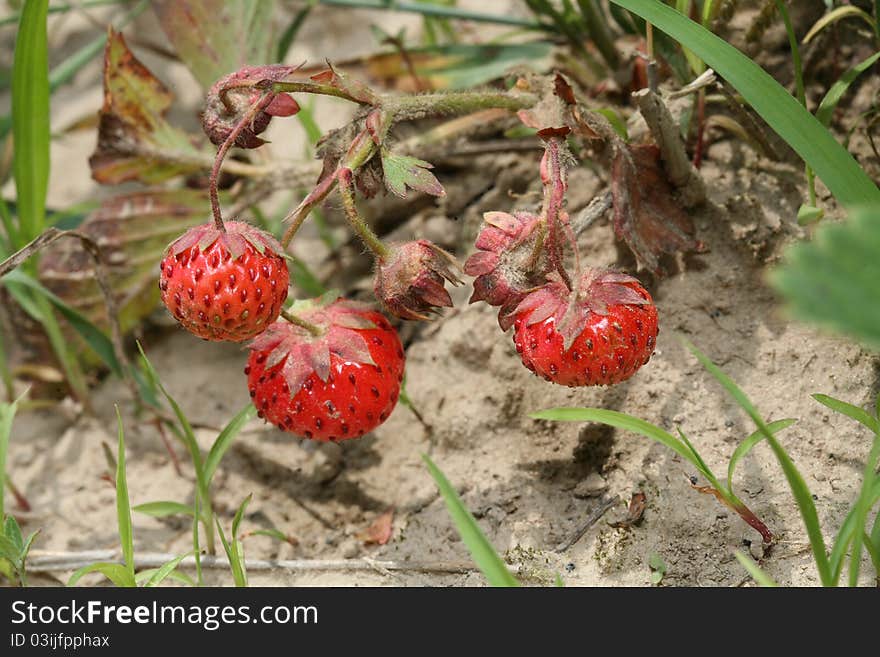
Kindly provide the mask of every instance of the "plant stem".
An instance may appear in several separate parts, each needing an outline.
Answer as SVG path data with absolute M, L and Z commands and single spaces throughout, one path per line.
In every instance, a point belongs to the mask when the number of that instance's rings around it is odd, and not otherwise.
M 514 111 L 531 107 L 537 103 L 538 99 L 534 94 L 511 92 L 450 92 L 448 93 L 434 93 L 421 95 L 384 97 L 383 104 L 395 120 L 411 120 L 453 114 L 463 114 L 491 108 L 499 108 Z
M 351 169 L 341 168 L 338 175 L 339 189 L 346 216 L 352 228 L 361 240 L 378 260 L 387 257 L 389 250 L 377 235 L 373 232 L 360 215 L 356 207 L 354 189 Z
M 226 232 L 221 213 L 219 199 L 218 186 L 220 171 L 223 161 L 230 148 L 234 145 L 238 137 L 245 128 L 252 123 L 257 114 L 261 111 L 271 102 L 272 94 L 264 93 L 255 104 L 251 106 L 235 126 L 220 147 L 216 155 L 211 172 L 209 184 L 209 193 L 215 226 L 222 232 Z
M 559 215 L 561 211 L 567 186 L 566 182 L 565 169 L 560 156 L 560 148 L 561 138 L 553 136 L 547 140 L 545 153 L 541 165 L 541 174 L 544 185 L 544 199 L 543 216 L 548 228 L 547 246 L 551 265 L 559 274 L 568 287 L 572 289 L 571 280 L 564 266 L 563 259 L 563 250 L 561 241 L 563 233 L 560 227 Z
M 357 99 L 341 88 L 329 85 L 317 83 L 310 81 L 283 81 L 281 82 L 274 82 L 271 87 L 273 92 L 301 93 L 305 93 L 334 96 L 360 104 L 369 104 L 365 100 Z M 235 84 L 227 88 L 226 91 L 236 88 Z M 251 84 L 241 86 L 252 86 Z
M 280 314 L 285 320 L 293 324 L 306 330 L 315 337 L 319 337 L 324 334 L 325 331 L 318 326 L 301 318 L 286 310 L 282 310 Z
M 283 223 L 291 222 L 281 240 L 281 245 L 286 249 L 301 226 L 313 208 L 322 202 L 337 184 L 337 175 L 334 173 L 323 180 L 301 201 L 299 205 L 284 218 Z

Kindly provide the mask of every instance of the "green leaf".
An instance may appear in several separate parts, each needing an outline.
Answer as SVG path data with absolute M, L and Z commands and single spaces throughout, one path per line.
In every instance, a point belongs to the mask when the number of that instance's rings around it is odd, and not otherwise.
M 666 573 L 667 568 L 665 563 L 658 553 L 652 553 L 649 558 L 649 566 L 651 571 L 650 576 L 650 581 L 652 585 L 659 585 L 662 581 Z
M 440 470 L 431 460 L 428 456 L 423 454 L 422 456 L 444 499 L 453 521 L 460 535 L 476 564 L 487 579 L 490 585 L 498 587 L 514 587 L 519 586 L 519 582 L 510 572 L 506 565 L 481 530 L 472 515 L 464 505 L 455 490 Z
M 0 535 L 0 557 L 7 559 L 13 565 L 13 569 L 17 571 L 19 562 L 20 548 L 11 539 L 4 535 Z
M 49 143 L 50 133 L 47 26 L 48 0 L 30 0 L 23 6 L 15 44 L 12 89 L 12 126 L 15 151 L 13 164 L 21 239 L 27 243 L 43 231 L 45 220 L 45 205 L 50 165 Z
M 728 464 L 727 483 L 728 492 L 733 496 L 733 489 L 732 485 L 734 473 L 736 466 L 739 462 L 755 445 L 764 440 L 765 436 L 760 429 L 754 432 L 737 446 L 732 455 Z M 766 426 L 774 435 L 797 422 L 795 419 L 782 419 L 770 423 Z
M 594 111 L 605 117 L 615 131 L 624 141 L 628 141 L 629 139 L 626 123 L 619 113 L 614 108 L 596 108 Z
M 738 550 L 735 553 L 736 558 L 758 584 L 763 587 L 776 587 L 777 585 L 768 574 L 761 569 L 750 557 Z
M 126 465 L 124 431 L 120 412 L 117 405 L 116 410 L 118 429 L 118 445 L 116 483 L 116 495 L 118 526 L 124 561 L 132 580 L 134 577 L 134 555 L 132 523 L 129 495 L 126 476 Z
M 170 579 L 192 587 L 197 586 L 196 582 L 188 575 L 183 571 L 173 570 L 162 579 Z M 150 586 L 147 582 L 163 568 L 164 567 L 146 569 L 138 572 L 135 578 L 138 585 Z
M 808 43 L 825 28 L 834 23 L 848 17 L 854 17 L 859 18 L 865 22 L 874 30 L 875 26 L 873 17 L 861 9 L 851 5 L 847 5 L 838 7 L 823 15 L 809 30 L 803 39 L 804 45 Z
M 177 515 L 186 515 L 193 516 L 194 512 L 192 507 L 178 502 L 170 501 L 156 501 L 137 505 L 131 508 L 133 511 L 154 517 L 159 518 Z
M 695 53 L 736 88 L 761 117 L 814 169 L 842 205 L 854 205 L 880 200 L 880 191 L 854 159 L 814 117 L 774 79 L 750 59 L 719 37 L 657 0 L 610 0 L 651 22 L 655 27 L 668 33 Z
M 398 155 L 383 149 L 381 158 L 386 188 L 394 194 L 405 199 L 408 188 L 436 196 L 443 196 L 445 192 L 442 186 L 429 169 L 433 168 L 431 164 L 417 158 L 403 155 Z
M 256 65 L 269 63 L 271 47 L 274 42 L 272 34 L 272 19 L 275 7 L 275 0 L 237 0 L 233 2 L 225 0 L 154 0 L 152 4 L 164 32 L 180 58 L 188 67 L 203 88 L 207 89 L 222 76 L 233 72 L 246 65 Z
M 126 565 L 115 563 L 95 563 L 81 568 L 74 572 L 68 581 L 67 586 L 72 587 L 85 575 L 90 573 L 97 572 L 101 573 L 114 584 L 119 587 L 136 587 L 136 582 L 133 574 Z
M 24 546 L 24 542 L 20 527 L 14 516 L 10 515 L 6 517 L 4 525 L 4 535 L 14 544 L 16 551 L 16 558 L 19 556 Z
M 214 157 L 210 152 L 197 148 L 186 133 L 168 123 L 164 117 L 172 102 L 172 96 L 168 90 L 129 50 L 121 34 L 111 29 L 105 49 L 104 84 L 104 103 L 100 112 L 98 144 L 89 161 L 94 179 L 103 184 L 115 184 L 135 180 L 149 184 L 157 183 L 178 175 L 210 168 Z
M 847 222 L 822 225 L 817 229 L 813 241 L 795 244 L 786 251 L 783 264 L 770 274 L 770 280 L 786 299 L 790 310 L 796 317 L 848 335 L 875 349 L 880 349 L 880 287 L 876 284 L 880 277 L 880 260 L 876 257 L 880 249 L 880 204 L 867 208 L 858 208 L 852 211 Z
M 816 111 L 816 118 L 826 127 L 830 125 L 833 113 L 841 99 L 851 85 L 859 75 L 866 71 L 880 59 L 880 52 L 877 52 L 852 68 L 843 74 L 832 86 L 826 93 Z
M 189 553 L 183 554 L 167 562 L 157 569 L 145 583 L 145 587 L 157 587 L 163 580 L 172 575 L 175 570 L 182 560 L 193 553 Z M 192 580 L 188 578 L 190 585 L 193 585 Z
M 251 402 L 241 409 L 223 429 L 213 444 L 204 462 L 204 479 L 209 485 L 224 455 L 244 425 L 256 416 L 257 410 Z
M 682 341 L 701 363 L 707 371 L 711 374 L 750 417 L 764 436 L 774 453 L 785 475 L 797 503 L 807 531 L 819 575 L 823 585 L 830 586 L 832 582 L 828 558 L 815 506 L 810 492 L 802 476 L 787 453 L 776 440 L 772 432 L 751 402 L 738 386 L 719 368 L 692 344 L 684 340 Z

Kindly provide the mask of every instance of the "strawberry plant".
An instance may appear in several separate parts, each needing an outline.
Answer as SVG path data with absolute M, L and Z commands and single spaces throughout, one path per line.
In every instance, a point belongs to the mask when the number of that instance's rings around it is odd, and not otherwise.
M 214 556 L 218 534 L 236 586 L 248 585 L 242 535 L 292 536 L 276 529 L 241 532 L 262 497 L 245 497 L 228 525 L 215 476 L 234 439 L 255 415 L 282 433 L 284 449 L 338 456 L 373 452 L 373 438 L 356 442 L 389 421 L 399 401 L 414 410 L 432 448 L 448 448 L 455 430 L 431 422 L 507 432 L 530 385 L 513 377 L 502 401 L 489 389 L 477 410 L 442 415 L 468 385 L 455 371 L 458 359 L 481 375 L 525 368 L 556 387 L 534 381 L 541 395 L 579 395 L 610 407 L 644 384 L 653 400 L 669 391 L 653 389 L 670 364 L 657 336 L 695 329 L 667 292 L 679 279 L 698 280 L 716 306 L 707 311 L 721 329 L 726 296 L 745 286 L 726 250 L 762 220 L 739 217 L 740 179 L 786 168 L 785 155 L 772 164 L 720 166 L 709 149 L 718 126 L 767 157 L 784 146 L 763 133 L 764 126 L 778 134 L 807 173 L 794 215 L 802 227 L 838 210 L 849 219 L 803 230 L 809 239 L 788 249 L 768 277 L 795 315 L 878 347 L 875 247 L 880 199 L 870 155 L 857 162 L 831 130 L 843 98 L 868 80 L 877 60 L 878 17 L 848 4 L 799 25 L 793 3 L 771 0 L 755 10 L 747 40 L 757 44 L 778 15 L 791 57 L 771 73 L 720 35 L 738 4 L 708 0 L 524 1 L 508 15 L 466 11 L 448 3 L 378 4 L 423 16 L 421 43 L 379 21 L 374 30 L 388 52 L 357 59 L 330 50 L 301 65 L 290 64 L 289 50 L 324 5 L 346 5 L 345 0 L 297 6 L 280 37 L 274 39 L 275 2 L 143 2 L 115 9 L 107 32 L 50 71 L 48 24 L 63 8 L 41 0 L 22 4 L 17 20 L 10 117 L 0 117 L 0 136 L 11 130 L 16 150 L 10 166 L 16 201 L 0 200 L 0 278 L 4 303 L 0 326 L 0 378 L 11 403 L 21 372 L 43 381 L 37 393 L 71 394 L 88 413 L 98 365 L 126 384 L 138 420 L 157 428 L 179 475 L 184 473 L 164 432 L 174 434 L 189 455 L 191 497 L 168 497 L 129 507 L 121 416 L 114 478 L 122 559 L 81 567 L 68 582 L 95 571 L 124 586 L 178 577 L 184 555 L 136 573 L 131 513 L 191 519 L 198 584 L 203 550 Z M 761 440 L 771 446 L 799 503 L 822 584 L 839 583 L 850 550 L 848 583 L 858 583 L 862 552 L 877 564 L 876 445 L 868 455 L 862 489 L 829 553 L 806 484 L 775 436 L 794 421 L 765 422 L 731 382 L 698 356 L 752 416 L 758 429 L 731 451 L 726 479 L 717 476 L 690 438 L 611 408 L 553 409 L 534 418 L 603 423 L 649 436 L 691 463 L 706 484 L 691 484 L 729 508 L 773 546 L 778 534 L 751 510 L 734 483 L 735 466 Z M 146 356 L 128 359 L 164 320 L 207 342 L 210 355 L 241 346 L 233 376 L 244 404 L 204 447 L 181 405 Z M 52 94 L 103 49 L 102 96 L 88 172 L 102 186 L 129 186 L 56 212 L 48 201 L 52 135 L 67 133 L 49 122 Z M 427 463 L 470 551 L 492 584 L 516 583 L 438 469 Z M 810 88 L 811 44 L 852 23 L 871 45 Z M 424 367 L 423 343 L 446 345 L 431 357 L 438 380 L 451 371 L 455 385 L 427 391 L 416 412 L 403 387 L 406 364 Z M 8 515 L 0 539 L 2 571 L 23 584 L 31 541 Z M 463 317 L 470 332 L 488 305 L 498 317 L 494 335 L 432 338 Z M 122 28 L 149 5 L 170 48 Z M 17 369 L 7 333 L 34 338 L 28 358 L 46 360 L 48 369 Z M 171 90 L 194 83 L 201 98 L 197 123 L 188 126 Z M 311 163 L 291 159 L 286 125 L 304 129 Z M 876 432 L 876 419 L 827 396 L 818 400 Z M 517 27 L 518 35 L 458 31 L 456 20 Z M 183 391 L 221 406 L 220 375 L 205 389 Z M 339 510 L 324 515 L 295 500 L 328 530 L 335 529 Z M 331 126 L 318 103 L 329 98 L 344 108 Z M 171 54 L 186 82 L 145 53 Z M 869 142 L 877 101 L 846 129 L 863 124 Z M 533 446 L 511 438 L 503 447 L 521 461 Z M 657 581 L 675 574 L 660 557 L 651 561 Z M 386 511 L 381 542 L 391 540 L 393 511 Z M 719 232 L 717 216 L 728 217 L 733 238 Z M 346 497 L 375 507 L 372 492 Z M 305 483 L 289 495 L 319 496 Z M 776 81 L 784 67 L 795 93 Z M 15 409 L 0 415 L 0 439 Z M 483 394 L 465 389 L 474 405 Z

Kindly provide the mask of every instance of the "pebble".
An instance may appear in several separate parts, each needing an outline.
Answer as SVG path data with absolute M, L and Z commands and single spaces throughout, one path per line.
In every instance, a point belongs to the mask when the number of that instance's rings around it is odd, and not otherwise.
M 573 492 L 574 496 L 581 499 L 599 496 L 608 489 L 608 483 L 598 473 L 591 473 L 575 487 Z

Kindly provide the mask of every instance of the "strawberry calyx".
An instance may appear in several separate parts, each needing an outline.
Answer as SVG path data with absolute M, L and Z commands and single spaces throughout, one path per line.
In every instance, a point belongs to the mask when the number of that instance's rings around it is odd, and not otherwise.
M 653 301 L 642 296 L 632 285 L 640 286 L 638 279 L 621 272 L 591 268 L 586 268 L 571 290 L 556 271 L 547 275 L 548 282 L 525 297 L 511 313 L 511 317 L 528 314 L 525 324 L 529 326 L 553 317 L 557 331 L 562 335 L 564 350 L 568 351 L 577 337 L 585 330 L 592 313 L 603 316 L 609 315 L 609 305 L 652 305 Z
M 546 236 L 546 223 L 541 217 L 525 212 L 486 212 L 484 216 L 484 225 L 475 242 L 478 251 L 469 257 L 464 266 L 464 273 L 475 278 L 473 285 L 474 291 L 469 302 L 483 301 L 494 306 L 500 306 L 499 321 L 503 329 L 510 328 L 506 318 L 531 290 L 541 285 L 545 279 L 544 274 L 548 269 L 548 262 L 543 247 Z
M 374 287 L 375 295 L 389 312 L 402 319 L 419 320 L 429 320 L 429 312 L 436 312 L 437 308 L 453 306 L 453 302 L 445 286 L 446 280 L 454 285 L 462 284 L 455 273 L 459 266 L 454 257 L 428 240 L 417 240 L 391 247 L 387 256 L 378 259 Z
M 370 307 L 366 304 L 340 298 L 329 299 L 327 294 L 317 300 L 295 302 L 290 312 L 310 326 L 318 329 L 317 334 L 311 328 L 286 321 L 276 321 L 250 343 L 249 350 L 267 353 L 264 368 L 268 370 L 281 365 L 281 373 L 293 397 L 313 372 L 326 384 L 331 371 L 331 355 L 335 355 L 344 362 L 363 364 L 376 366 L 362 330 L 381 328 L 362 313 Z
M 177 256 L 195 246 L 203 253 L 219 240 L 221 244 L 230 254 L 234 261 L 239 259 L 244 253 L 248 245 L 262 255 L 268 250 L 280 256 L 284 250 L 273 236 L 246 222 L 234 221 L 229 221 L 224 224 L 226 230 L 222 230 L 213 223 L 199 225 L 188 230 L 170 245 L 169 249 L 172 255 Z

